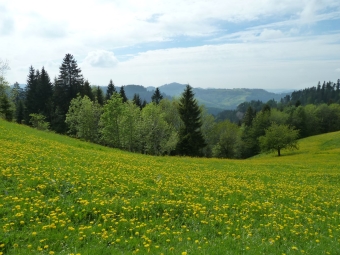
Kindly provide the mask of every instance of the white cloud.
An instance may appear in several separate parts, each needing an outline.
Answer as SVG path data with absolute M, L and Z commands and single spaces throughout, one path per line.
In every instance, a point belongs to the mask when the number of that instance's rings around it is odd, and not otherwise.
M 340 68 L 338 68 L 334 70 L 337 72 L 340 72 Z
M 118 60 L 117 59 L 112 52 L 107 51 L 103 50 L 97 50 L 95 51 L 89 52 L 85 59 L 84 60 L 83 64 L 89 64 L 94 67 L 103 67 L 107 68 L 108 67 L 112 67 L 118 64 Z
M 259 39 L 265 40 L 276 39 L 284 37 L 284 33 L 283 35 L 282 31 L 278 30 L 268 29 L 264 29 L 259 36 L 261 38 Z

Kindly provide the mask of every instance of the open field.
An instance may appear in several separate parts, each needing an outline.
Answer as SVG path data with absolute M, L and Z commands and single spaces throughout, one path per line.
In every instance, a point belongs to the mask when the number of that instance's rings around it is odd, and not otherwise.
M 262 155 L 246 160 L 230 160 L 169 157 L 154 157 L 129 153 L 107 148 L 54 134 L 42 132 L 0 120 L 0 254 L 194 254 L 340 254 L 340 132 L 311 137 L 300 141 L 300 150 L 293 152 L 283 151 L 280 158 L 273 154 Z

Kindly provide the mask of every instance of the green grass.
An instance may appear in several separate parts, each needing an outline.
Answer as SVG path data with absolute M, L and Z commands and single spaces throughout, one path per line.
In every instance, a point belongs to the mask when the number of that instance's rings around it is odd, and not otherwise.
M 50 133 L 40 131 L 0 120 L 0 254 L 162 254 L 340 254 L 340 223 L 339 219 L 340 191 L 340 131 L 304 139 L 299 142 L 300 151 L 283 151 L 280 158 L 275 153 L 260 155 L 247 160 L 204 159 L 181 157 L 155 157 L 124 152 Z

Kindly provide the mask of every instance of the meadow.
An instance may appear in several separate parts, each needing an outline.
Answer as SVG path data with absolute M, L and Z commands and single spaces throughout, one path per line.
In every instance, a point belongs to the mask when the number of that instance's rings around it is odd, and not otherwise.
M 0 254 L 189 254 L 340 254 L 340 131 L 299 140 L 300 151 L 283 151 L 280 158 L 275 153 L 260 155 L 247 160 L 231 160 L 178 157 L 156 157 L 124 152 L 11 123 L 0 120 Z

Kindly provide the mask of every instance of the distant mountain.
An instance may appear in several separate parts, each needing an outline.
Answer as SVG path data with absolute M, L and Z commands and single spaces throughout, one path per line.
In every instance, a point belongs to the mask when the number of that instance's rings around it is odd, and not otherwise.
M 279 101 L 281 98 L 290 93 L 282 93 L 278 94 L 261 89 L 244 89 L 246 88 L 238 89 L 211 89 L 193 88 L 193 92 L 195 93 L 195 97 L 200 104 L 204 104 L 210 113 L 216 114 L 224 110 L 231 109 L 236 109 L 237 106 L 245 101 L 258 100 L 266 102 L 272 99 Z M 171 84 L 166 84 L 159 87 L 161 92 L 171 96 L 180 96 L 184 90 L 186 86 L 185 84 L 175 83 L 169 83 Z

